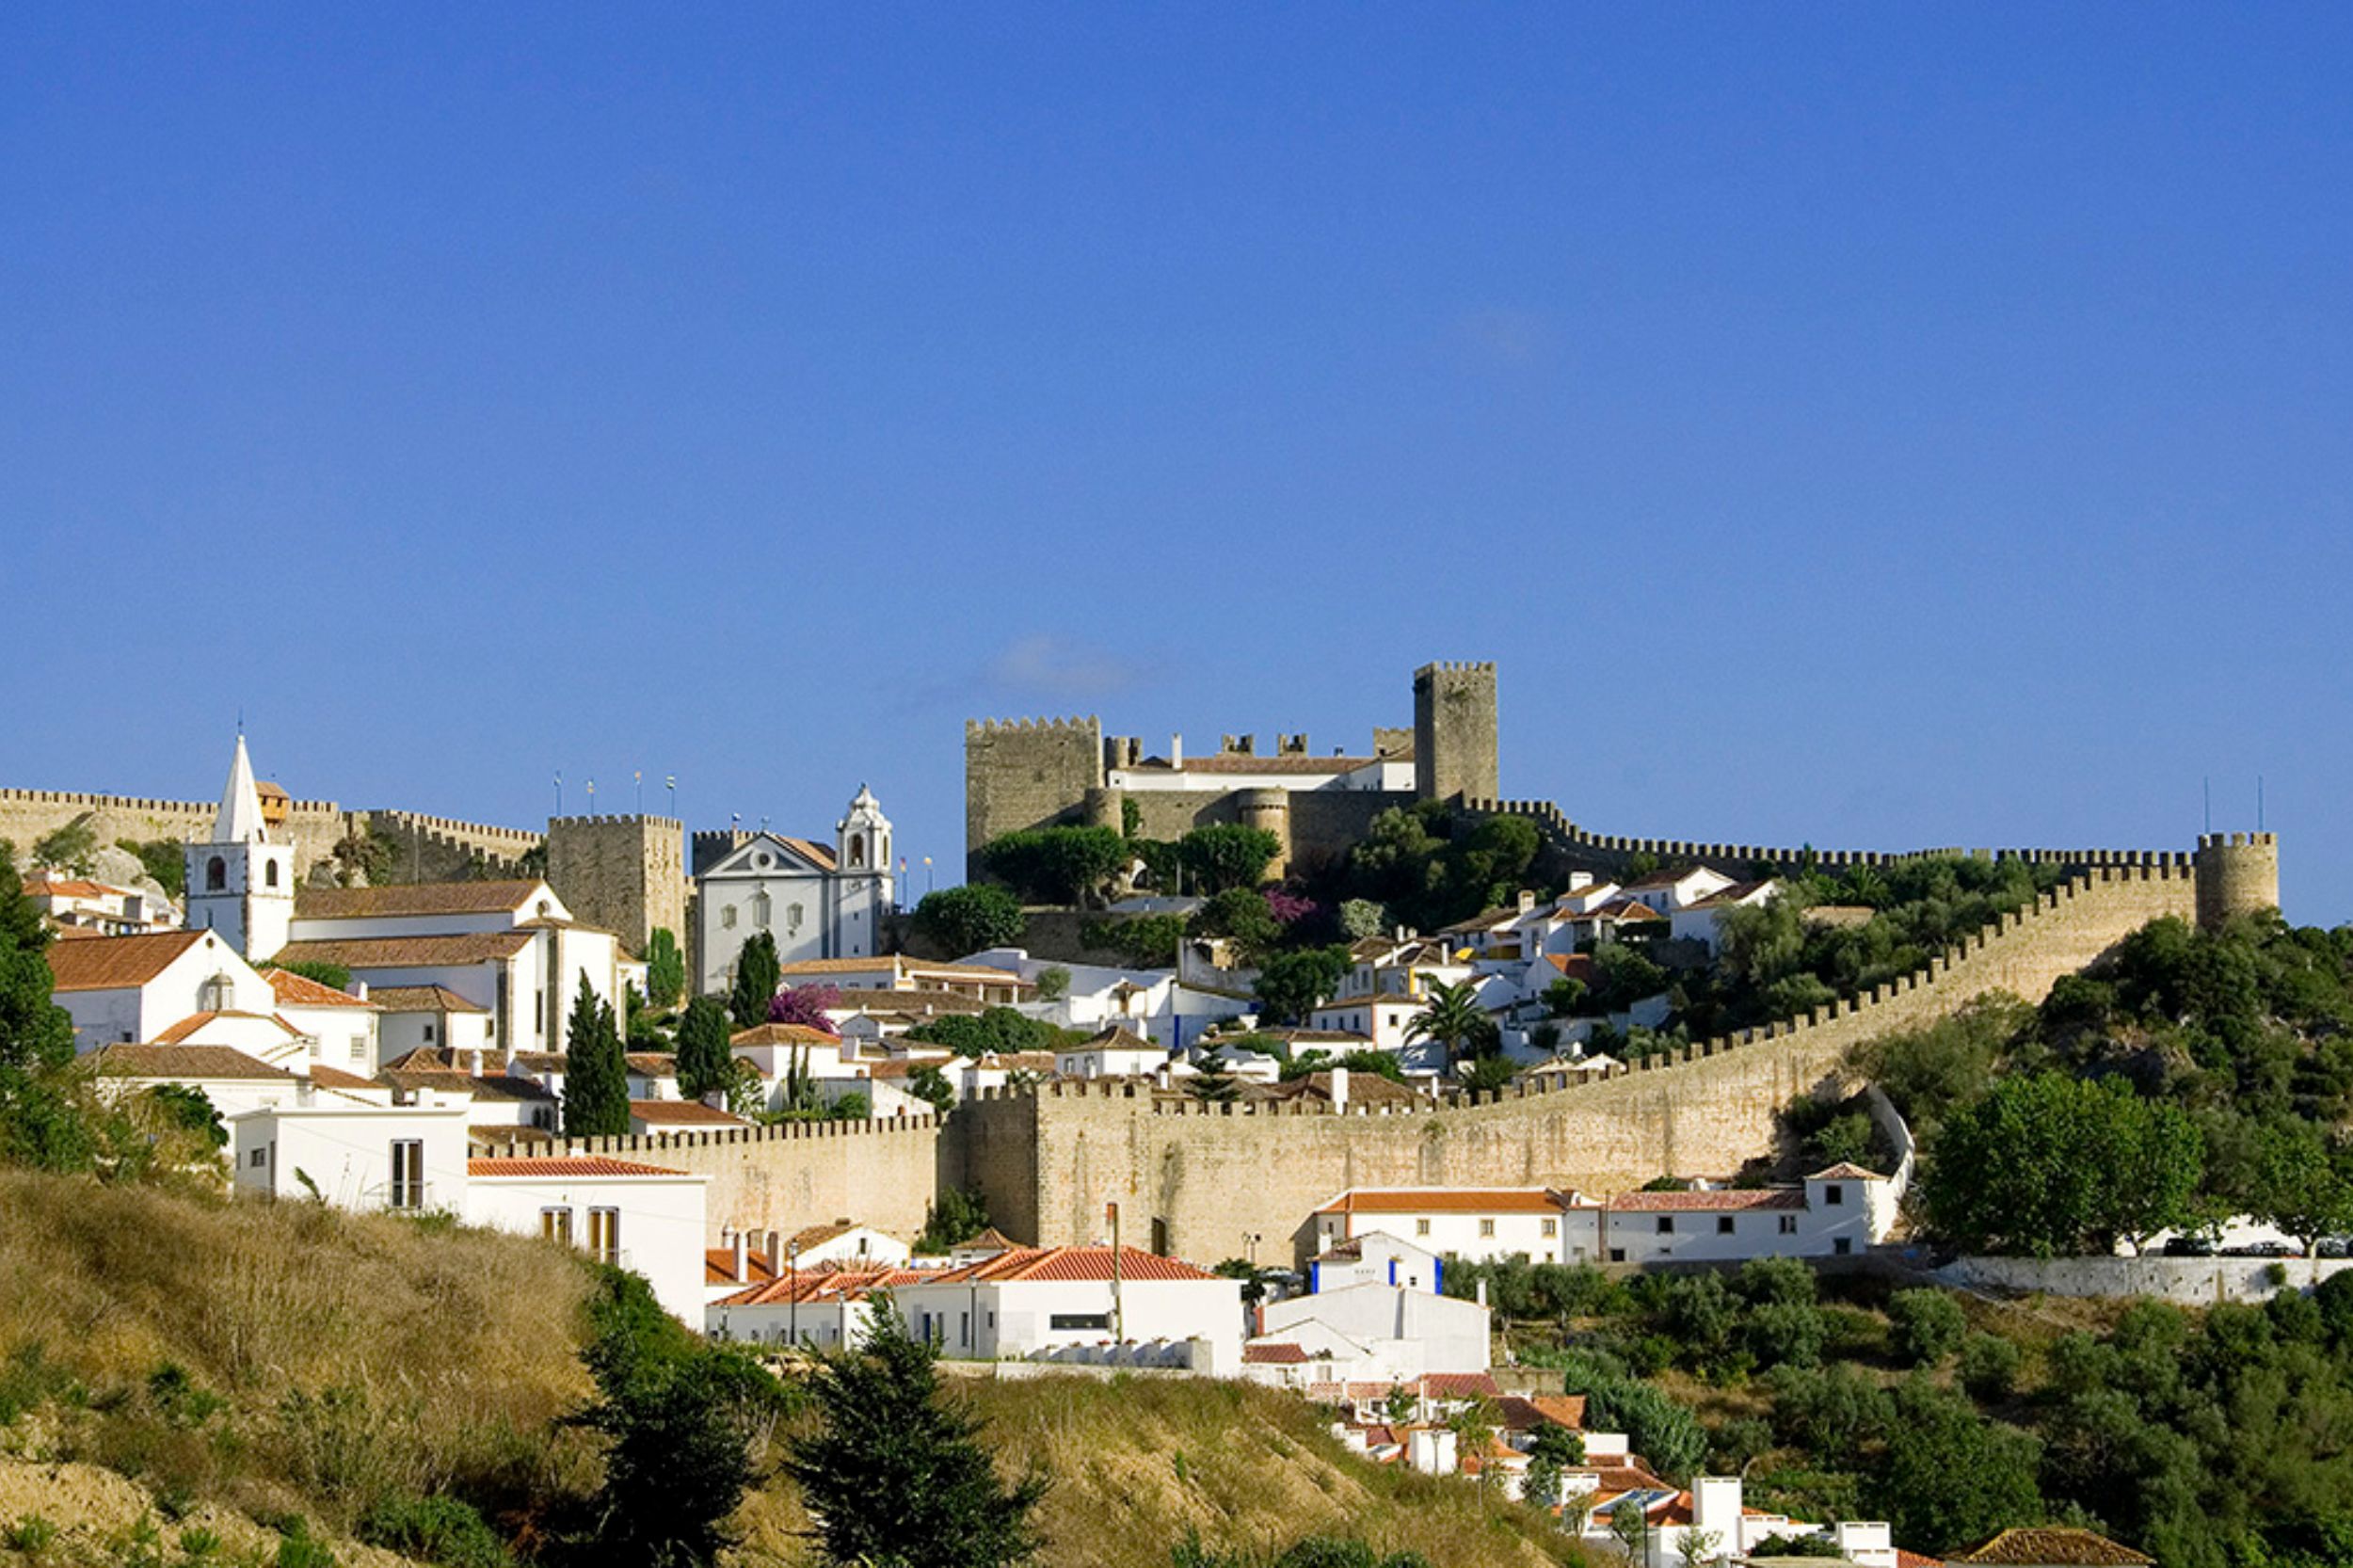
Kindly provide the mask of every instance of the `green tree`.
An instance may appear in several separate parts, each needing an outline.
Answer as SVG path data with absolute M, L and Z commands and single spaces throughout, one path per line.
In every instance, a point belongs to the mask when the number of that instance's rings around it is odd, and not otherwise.
M 733 1086 L 736 1076 L 728 1013 L 714 997 L 693 998 L 680 1022 L 677 1034 L 676 1071 L 681 1095 L 699 1101 L 713 1094 L 724 1095 Z
M 1238 1098 L 1240 1092 L 1236 1080 L 1219 1058 L 1209 1058 L 1198 1071 L 1184 1080 L 1186 1091 L 1194 1097 L 1206 1103 L 1228 1103 Z
M 629 1129 L 629 1099 L 623 1047 L 611 1006 L 599 998 L 584 973 L 568 1024 L 563 1106 L 564 1131 L 570 1137 L 624 1135 Z
M 0 1160 L 56 1170 L 86 1170 L 95 1155 L 90 1130 L 63 1081 L 74 1055 L 74 1034 L 70 1016 L 52 1001 L 53 978 L 44 955 L 49 936 L 38 910 L 24 894 L 12 856 L 0 853 Z
M 1195 911 L 1187 926 L 1189 935 L 1225 938 L 1231 942 L 1242 965 L 1256 967 L 1270 953 L 1282 932 L 1263 894 L 1252 888 L 1237 888 L 1218 893 Z
M 583 1353 L 600 1398 L 574 1420 L 606 1439 L 604 1476 L 595 1500 L 594 1560 L 678 1568 L 714 1563 L 731 1540 L 724 1526 L 760 1475 L 752 1458 L 755 1444 L 790 1406 L 790 1395 L 750 1357 L 728 1347 L 707 1345 L 686 1331 L 659 1305 L 642 1277 L 607 1268 L 590 1302 L 591 1339 Z
M 1457 1065 L 1456 1080 L 1463 1089 L 1477 1094 L 1497 1094 L 1513 1082 L 1518 1074 L 1517 1065 L 1506 1057 L 1497 1054 L 1480 1056 L 1464 1061 Z
M 1179 945 L 1185 937 L 1187 928 L 1184 917 L 1173 913 L 1134 917 L 1115 921 L 1086 921 L 1080 927 L 1080 941 L 1085 948 L 1113 952 L 1128 967 L 1140 968 L 1169 968 L 1176 964 Z
M 1041 1001 L 1057 1001 L 1067 996 L 1072 979 L 1070 969 L 1059 965 L 1050 965 L 1039 969 L 1035 981 L 1037 999 Z
M 943 1253 L 981 1234 L 990 1224 L 984 1195 L 976 1189 L 943 1187 L 936 1199 L 927 1204 L 926 1223 L 914 1246 L 915 1251 L 929 1255 Z
M 738 954 L 728 1010 L 737 1029 L 752 1029 L 768 1020 L 769 1007 L 781 984 L 781 963 L 773 933 L 763 930 L 754 934 L 744 944 Z
M 685 990 L 686 975 L 684 956 L 674 934 L 666 928 L 657 927 L 650 932 L 644 955 L 647 965 L 647 994 L 653 1007 L 666 1009 L 677 1004 Z
M 1353 941 L 1379 936 L 1386 931 L 1389 924 L 1385 908 L 1371 900 L 1358 898 L 1342 901 L 1337 912 L 1337 920 L 1342 934 Z
M 1019 943 L 1026 929 L 1026 919 L 1018 897 L 1009 888 L 994 884 L 972 884 L 929 892 L 918 903 L 913 918 L 914 930 L 929 943 L 955 956 Z
M 862 1092 L 853 1091 L 841 1095 L 825 1108 L 825 1115 L 830 1120 L 858 1122 L 870 1119 L 872 1115 L 872 1103 L 869 1096 Z
M 1267 868 L 1280 850 L 1280 842 L 1272 832 L 1238 824 L 1212 824 L 1193 829 L 1176 840 L 1179 859 L 1195 890 L 1209 895 L 1231 889 L 1255 888 L 1263 880 Z
M 2022 1357 L 2017 1345 L 1995 1335 L 1977 1333 L 1967 1336 L 1961 1343 L 1957 1371 L 1961 1387 L 1973 1398 L 1984 1403 L 2006 1400 L 2013 1390 Z
M 1945 1292 L 1929 1288 L 1897 1290 L 1886 1304 L 1893 1330 L 1891 1342 L 1896 1353 L 1917 1368 L 1933 1368 L 1959 1349 L 1967 1331 L 1966 1320 L 1958 1302 Z
M 117 846 L 131 853 L 139 859 L 146 873 L 174 899 L 184 898 L 185 890 L 185 870 L 184 846 L 176 840 L 120 840 Z
M 1118 830 L 1106 826 L 1059 826 L 1009 833 L 990 841 L 981 852 L 981 861 L 989 873 L 1038 902 L 1067 904 L 1088 903 L 1130 862 L 1133 851 Z
M 35 865 L 78 876 L 88 876 L 93 868 L 95 855 L 99 846 L 97 835 L 87 817 L 76 819 L 36 840 L 31 850 Z
M 1478 1002 L 1475 985 L 1468 982 L 1433 984 L 1423 1010 L 1408 1021 L 1405 1033 L 1408 1040 L 1428 1040 L 1444 1047 L 1449 1064 L 1466 1055 L 1490 1020 Z
M 1897 1389 L 1881 1461 L 1866 1484 L 1865 1500 L 1872 1516 L 1890 1521 L 1896 1538 L 1938 1554 L 1957 1551 L 1986 1539 L 2003 1528 L 2040 1522 L 2043 1509 L 2037 1482 L 2041 1446 L 2030 1434 L 1986 1421 L 1964 1400 L 1915 1378 Z
M 314 960 L 299 960 L 276 964 L 272 967 L 312 980 L 337 991 L 348 991 L 351 982 L 350 970 L 345 966 Z
M 1256 988 L 1257 998 L 1269 1020 L 1304 1023 L 1309 1013 L 1336 991 L 1353 964 L 1347 948 L 1337 945 L 1294 950 L 1271 955 L 1261 967 Z
M 2309 1256 L 2321 1238 L 2353 1230 L 2353 1159 L 2343 1148 L 2332 1150 L 2317 1128 L 2304 1120 L 2283 1120 L 2264 1125 L 2258 1132 L 2251 1191 L 2247 1194 L 2251 1211 L 2299 1240 Z
M 880 1301 L 872 1333 L 858 1350 L 825 1358 L 811 1382 L 821 1424 L 794 1446 L 784 1466 L 800 1486 L 826 1562 L 848 1568 L 1000 1568 L 1032 1560 L 1044 1544 L 1030 1517 L 1046 1489 L 1046 1477 L 1034 1470 L 1007 1486 L 994 1472 L 979 1422 L 940 1400 L 931 1348 L 910 1337 L 887 1296 Z
M 2127 1085 L 2112 1080 L 2087 1081 L 2047 1072 L 1999 1079 L 1981 1099 L 1952 1113 L 1934 1142 L 1923 1186 L 1930 1224 L 1944 1237 L 1967 1249 L 2045 1256 L 2076 1252 L 2107 1253 L 2121 1237 L 2137 1239 L 2185 1222 L 2202 1173 L 2202 1141 L 2196 1128 L 2176 1106 L 2141 1100 Z
M 945 1116 L 953 1109 L 956 1099 L 954 1089 L 939 1067 L 927 1064 L 916 1068 L 908 1077 L 907 1087 L 909 1093 L 932 1106 L 936 1114 Z

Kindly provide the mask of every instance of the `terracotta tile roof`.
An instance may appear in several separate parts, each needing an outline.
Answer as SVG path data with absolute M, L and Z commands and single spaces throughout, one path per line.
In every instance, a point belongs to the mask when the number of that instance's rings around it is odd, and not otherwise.
M 1573 920 L 1585 921 L 1607 920 L 1624 922 L 1649 920 L 1664 920 L 1668 918 L 1636 900 L 1619 899 L 1582 914 L 1570 917 Z
M 538 881 L 518 879 L 505 881 L 394 884 L 360 888 L 299 888 L 296 894 L 296 919 L 328 920 L 507 913 L 519 910 L 544 888 Z
M 930 1275 L 935 1281 L 962 1283 L 1000 1283 L 1013 1281 L 1109 1281 L 1112 1276 L 1112 1250 L 1107 1246 L 1067 1246 L 1048 1248 L 1016 1247 L 982 1261 Z M 1126 1281 L 1209 1281 L 1222 1277 L 1190 1264 L 1128 1247 L 1119 1249 L 1119 1276 Z
M 1586 1400 L 1584 1396 L 1503 1394 L 1498 1401 L 1505 1428 L 1512 1431 L 1532 1431 L 1545 1425 L 1556 1425 L 1578 1432 L 1584 1431 Z
M 1590 953 L 1548 954 L 1545 961 L 1562 976 L 1591 983 L 1595 978 L 1596 970 L 1593 957 Z
M 728 1112 L 697 1101 L 647 1100 L 640 1099 L 628 1102 L 632 1120 L 661 1127 L 738 1127 L 746 1125 L 743 1119 Z
M 675 1176 L 690 1174 L 673 1169 L 596 1156 L 567 1156 L 559 1157 L 514 1157 L 472 1158 L 468 1160 L 468 1176 L 477 1177 L 515 1176 L 520 1177 L 585 1178 L 617 1176 Z
M 1571 1205 L 1563 1194 L 1550 1190 L 1519 1190 L 1424 1189 L 1420 1190 L 1351 1191 L 1317 1209 L 1318 1213 L 1356 1214 L 1466 1213 L 1519 1213 L 1556 1214 Z
M 1016 1249 L 1021 1245 L 1015 1241 L 993 1224 L 950 1250 L 953 1252 L 968 1252 L 990 1251 L 1000 1253 Z
M 794 1303 L 861 1301 L 873 1290 L 934 1281 L 943 1277 L 943 1272 L 893 1269 L 854 1269 L 828 1267 L 800 1270 L 796 1276 L 792 1271 L 722 1299 L 717 1304 L 731 1306 L 775 1305 Z
M 301 1032 L 280 1017 L 231 1010 L 199 1012 L 183 1018 L 157 1033 L 150 1043 L 167 1046 L 179 1045 L 219 1018 L 273 1023 L 290 1039 L 301 1038 Z
M 776 1272 L 770 1267 L 762 1250 L 747 1246 L 745 1252 L 745 1278 L 739 1282 L 734 1274 L 734 1249 L 730 1246 L 706 1250 L 706 1285 L 720 1285 L 768 1281 L 776 1277 Z
M 1623 1193 L 1607 1201 L 1612 1212 L 1714 1212 L 1759 1209 L 1804 1209 L 1807 1206 L 1803 1190 L 1796 1188 L 1769 1188 L 1762 1189 L 1724 1189 L 1687 1192 L 1639 1192 Z
M 674 1076 L 676 1069 L 676 1056 L 671 1052 L 625 1052 L 624 1060 L 628 1069 L 643 1076 L 662 1077 Z
M 200 944 L 213 944 L 226 957 L 231 951 L 208 931 L 179 931 L 142 935 L 90 938 L 52 944 L 45 952 L 56 992 L 70 992 L 130 988 L 145 984 L 163 973 L 172 963 Z
M 163 1044 L 115 1044 L 94 1052 L 95 1068 L 100 1076 L 168 1079 L 276 1080 L 292 1081 L 293 1075 L 233 1048 L 223 1046 L 188 1046 Z
M 312 1065 L 309 1075 L 313 1084 L 321 1087 L 344 1091 L 367 1090 L 382 1090 L 388 1086 L 379 1080 L 324 1065 Z
M 1243 1360 L 1245 1364 L 1265 1365 L 1303 1365 L 1307 1363 L 1310 1359 L 1304 1348 L 1293 1342 L 1246 1344 L 1243 1349 Z
M 1810 1175 L 1808 1180 L 1884 1180 L 1889 1178 L 1879 1173 L 1851 1162 L 1842 1162 Z
M 1897 1568 L 1945 1568 L 1945 1560 L 1922 1555 L 1898 1547 L 1896 1550 Z
M 305 976 L 274 966 L 264 971 L 280 1006 L 328 1006 L 373 1010 L 376 1004 L 333 988 Z
M 387 1013 L 415 1013 L 433 1012 L 488 1014 L 489 1009 L 473 1002 L 447 987 L 435 985 L 371 986 L 368 1001 Z
M 561 1052 L 519 1052 L 512 1053 L 510 1061 L 512 1066 L 536 1071 L 563 1072 L 567 1065 L 567 1059 Z
M 37 875 L 23 881 L 23 891 L 29 897 L 100 898 L 130 891 L 86 880 L 76 879 L 64 880 L 44 878 Z
M 2005 1529 L 1974 1550 L 1951 1555 L 1947 1563 L 2013 1565 L 2017 1568 L 2146 1568 L 2153 1559 L 2084 1528 L 2050 1527 Z
M 509 959 L 531 945 L 535 938 L 531 932 L 517 930 L 506 932 L 430 936 L 291 941 L 278 955 L 285 961 L 328 963 L 353 969 L 464 967 Z
M 936 963 L 888 955 L 870 958 L 843 958 L 799 961 L 779 966 L 782 976 L 809 975 L 890 973 L 899 977 L 912 979 L 926 976 L 938 976 L 1029 988 L 1034 984 L 1015 972 L 990 967 L 946 962 Z
M 472 1076 L 446 1069 L 405 1069 L 395 1064 L 380 1070 L 380 1082 L 401 1089 L 433 1089 L 447 1093 L 469 1093 L 478 1100 L 526 1103 L 553 1102 L 555 1096 L 534 1080 L 517 1076 L 494 1075 Z
M 840 1035 L 801 1025 L 769 1022 L 730 1034 L 730 1046 L 821 1045 L 832 1046 L 840 1044 Z
M 1311 1402 L 1324 1404 L 1339 1404 L 1347 1400 L 1345 1384 L 1334 1381 L 1320 1381 L 1311 1383 L 1306 1387 L 1305 1396 Z
M 1776 885 L 1771 879 L 1735 883 L 1684 907 L 1690 909 L 1731 907 L 1765 889 Z
M 1482 1373 L 1426 1373 L 1420 1381 L 1421 1391 L 1426 1398 L 1436 1400 L 1465 1400 L 1480 1397 L 1494 1399 L 1501 1392 L 1491 1374 Z
M 1626 890 L 1653 890 L 1672 888 L 1698 872 L 1712 871 L 1706 866 L 1691 866 L 1677 870 L 1657 872 L 1625 885 Z
M 1064 1048 L 1064 1051 L 1122 1051 L 1167 1054 L 1166 1048 L 1133 1033 L 1122 1026 L 1114 1024 L 1104 1029 L 1075 1047 Z

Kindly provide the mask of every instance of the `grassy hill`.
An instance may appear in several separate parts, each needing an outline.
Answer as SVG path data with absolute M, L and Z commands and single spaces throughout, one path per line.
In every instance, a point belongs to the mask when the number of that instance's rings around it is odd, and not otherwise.
M 0 1170 L 0 1564 L 258 1562 L 313 1568 L 317 1560 L 280 1539 L 296 1519 L 347 1568 L 398 1562 L 351 1540 L 374 1503 L 450 1495 L 474 1502 L 527 1560 L 555 1523 L 595 1488 L 601 1467 L 594 1438 L 560 1421 L 592 1392 L 577 1358 L 592 1276 L 574 1255 L 535 1241 L 423 1223 Z M 1181 1380 L 1056 1378 L 1023 1382 L 952 1378 L 952 1393 L 986 1418 L 1002 1470 L 1044 1464 L 1054 1482 L 1041 1512 L 1048 1568 L 1163 1568 L 1189 1528 L 1214 1549 L 1280 1547 L 1308 1534 L 1352 1534 L 1387 1550 L 1418 1550 L 1437 1568 L 1575 1561 L 1574 1549 L 1522 1509 L 1487 1501 L 1473 1486 L 1405 1474 L 1347 1455 L 1304 1402 L 1268 1390 Z M 791 1484 L 777 1480 L 745 1505 L 742 1564 L 804 1564 L 803 1518 Z M 53 1542 L 24 1525 L 35 1514 L 61 1530 Z

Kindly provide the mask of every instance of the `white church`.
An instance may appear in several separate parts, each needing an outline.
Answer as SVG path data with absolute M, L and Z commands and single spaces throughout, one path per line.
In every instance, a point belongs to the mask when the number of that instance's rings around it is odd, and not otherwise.
M 835 848 L 762 830 L 735 836 L 735 842 L 696 870 L 696 988 L 703 993 L 724 992 L 732 984 L 735 964 L 744 943 L 761 930 L 773 934 L 782 963 L 876 955 L 885 920 L 895 906 L 895 879 L 891 870 L 892 826 L 871 790 L 862 785 L 837 826 Z
M 291 843 L 273 842 L 264 818 L 260 795 L 243 734 L 239 731 L 231 771 L 210 840 L 187 842 L 183 853 L 185 876 L 185 929 L 215 931 L 234 951 L 253 961 L 266 960 L 285 947 L 291 936 L 296 906 L 295 852 Z

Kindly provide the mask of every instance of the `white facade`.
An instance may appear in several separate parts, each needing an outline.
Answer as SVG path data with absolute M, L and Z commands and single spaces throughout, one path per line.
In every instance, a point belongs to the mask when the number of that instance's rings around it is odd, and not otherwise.
M 227 1119 L 237 1187 L 286 1199 L 312 1196 L 345 1209 L 463 1213 L 466 1194 L 469 1095 L 416 1092 L 410 1103 L 385 1105 L 304 1086 L 293 1103 L 250 1111 Z
M 1351 1190 L 1321 1207 L 1313 1217 L 1318 1251 L 1328 1251 L 1343 1241 L 1374 1232 L 1385 1232 L 1437 1256 L 1489 1262 L 1518 1256 L 1539 1262 L 1570 1261 L 1569 1238 L 1577 1201 L 1573 1195 L 1540 1188 L 1475 1190 L 1463 1189 Z
M 705 994 L 723 992 L 732 984 L 735 962 L 745 941 L 761 930 L 772 934 L 783 962 L 871 956 L 879 951 L 881 928 L 895 905 L 892 827 L 870 790 L 862 786 L 837 827 L 834 850 L 765 831 L 755 834 L 697 873 L 697 988 Z
M 1369 1353 L 1390 1378 L 1409 1380 L 1432 1373 L 1483 1373 L 1491 1366 L 1491 1314 L 1485 1305 L 1404 1286 L 1368 1281 L 1267 1304 L 1258 1310 L 1258 1341 L 1284 1340 L 1305 1343 L 1302 1336 L 1336 1336 Z
M 894 1289 L 893 1298 L 911 1333 L 935 1339 L 942 1356 L 952 1359 L 1031 1359 L 1108 1342 L 1207 1341 L 1210 1368 L 1239 1368 L 1243 1327 L 1239 1281 L 1210 1275 L 1185 1279 L 1128 1278 L 1115 1290 L 1110 1279 L 965 1279 L 972 1271 L 958 1270 L 936 1283 L 904 1284 Z
M 1582 1208 L 1570 1248 L 1570 1259 L 1635 1264 L 1738 1260 L 1761 1256 L 1827 1257 L 1859 1255 L 1886 1236 L 1895 1224 L 1902 1189 L 1894 1179 L 1850 1165 L 1831 1168 L 1789 1188 L 1625 1193 Z
M 235 1012 L 265 1016 L 275 1010 L 273 988 L 219 932 L 196 929 L 137 936 L 69 938 L 53 943 L 46 954 L 56 982 L 53 1000 L 72 1017 L 78 1049 L 86 1051 L 105 1044 L 153 1041 L 180 1021 L 200 1012 Z
M 183 924 L 178 909 L 166 898 L 142 890 L 75 878 L 63 878 L 37 873 L 24 878 L 23 891 L 36 908 L 54 926 L 98 932 L 111 936 L 177 929 Z
M 703 1326 L 704 1230 L 708 1177 L 594 1156 L 478 1160 L 468 1162 L 463 1214 L 470 1224 L 525 1236 L 540 1236 L 582 1248 L 597 1259 L 642 1274 L 664 1307 L 697 1331 Z
M 1443 1261 L 1437 1254 L 1385 1232 L 1373 1231 L 1361 1235 L 1334 1252 L 1310 1260 L 1308 1288 L 1311 1292 L 1333 1290 L 1358 1284 L 1374 1283 L 1438 1292 L 1443 1287 Z
M 295 905 L 294 847 L 273 841 L 264 821 L 259 793 L 242 733 L 238 734 L 225 792 L 209 840 L 188 843 L 184 854 L 187 927 L 216 931 L 241 954 L 256 962 L 273 956 L 287 942 Z

